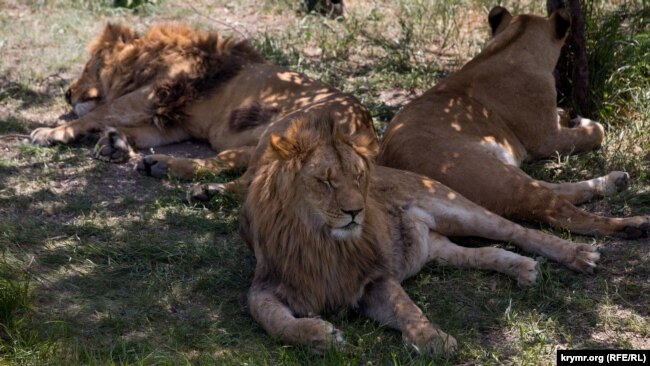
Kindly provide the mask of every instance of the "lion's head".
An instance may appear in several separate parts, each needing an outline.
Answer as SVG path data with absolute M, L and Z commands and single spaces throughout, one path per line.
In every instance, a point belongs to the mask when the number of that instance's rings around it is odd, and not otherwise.
M 296 116 L 286 130 L 279 134 L 272 133 L 259 143 L 267 145 L 265 153 L 260 159 L 253 179 L 247 191 L 240 222 L 241 234 L 255 253 L 258 262 L 256 275 L 271 281 L 281 280 L 282 285 L 277 292 L 297 314 L 317 313 L 326 308 L 332 308 L 356 301 L 365 283 L 378 275 L 386 261 L 385 246 L 389 242 L 386 218 L 371 194 L 372 185 L 371 180 L 374 156 L 377 149 L 376 139 L 363 134 L 347 134 L 342 132 L 331 116 L 312 116 Z
M 87 49 L 90 55 L 90 59 L 86 63 L 80 77 L 74 81 L 68 89 L 65 94 L 66 101 L 72 106 L 76 115 L 80 117 L 88 113 L 106 101 L 107 93 L 107 87 L 105 77 L 106 72 L 109 67 L 115 67 L 118 60 L 115 59 L 117 54 L 134 40 L 138 38 L 138 35 L 128 27 L 121 25 L 108 23 L 104 28 L 102 32 L 88 45 Z
M 523 49 L 532 58 L 547 63 L 550 68 L 554 68 L 571 25 L 571 17 L 567 10 L 561 9 L 554 12 L 548 17 L 525 14 L 513 16 L 508 10 L 500 6 L 495 6 L 488 15 L 488 22 L 490 26 L 492 38 L 484 50 L 475 60 L 481 60 L 500 51 L 512 46 L 511 51 L 504 53 L 509 61 L 519 58 L 516 62 L 523 62 L 520 55 Z
M 330 118 L 318 121 L 314 119 L 302 119 L 298 118 L 283 135 L 271 134 L 268 149 L 262 160 L 267 168 L 281 171 L 282 175 L 276 175 L 279 184 L 285 184 L 291 186 L 291 199 L 294 209 L 301 211 L 310 220 L 309 225 L 313 228 L 322 230 L 336 239 L 343 240 L 358 237 L 364 224 L 366 199 L 369 186 L 369 172 L 371 168 L 372 152 L 373 148 L 368 148 L 368 142 L 361 136 L 355 138 L 343 134 L 336 123 Z
M 232 37 L 222 37 L 214 32 L 197 31 L 183 25 L 174 23 L 154 25 L 141 35 L 124 25 L 108 23 L 87 48 L 90 56 L 80 77 L 72 83 L 65 95 L 67 102 L 72 105 L 75 113 L 81 117 L 102 104 L 109 103 L 120 97 L 143 87 L 153 87 L 155 96 L 149 102 L 153 103 L 152 109 L 161 109 L 155 113 L 165 114 L 174 109 L 175 116 L 180 118 L 182 110 L 189 102 L 209 93 L 234 75 L 246 64 L 265 61 L 246 40 L 238 40 Z
M 521 23 L 535 23 L 535 27 L 543 31 L 537 33 L 548 35 L 547 37 L 561 42 L 566 36 L 571 25 L 571 19 L 570 15 L 566 9 L 562 8 L 554 12 L 547 18 L 539 16 L 527 14 L 513 16 L 506 8 L 499 6 L 495 6 L 488 15 L 488 20 L 491 30 L 492 36 L 495 37 L 504 32 L 513 25 L 518 28 Z

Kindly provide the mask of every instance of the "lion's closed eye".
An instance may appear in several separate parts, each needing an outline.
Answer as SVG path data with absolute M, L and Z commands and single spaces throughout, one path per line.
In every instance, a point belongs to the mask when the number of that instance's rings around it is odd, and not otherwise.
M 325 186 L 330 189 L 333 188 L 331 180 L 327 177 L 323 177 L 325 178 L 317 178 L 317 181 L 324 185 Z

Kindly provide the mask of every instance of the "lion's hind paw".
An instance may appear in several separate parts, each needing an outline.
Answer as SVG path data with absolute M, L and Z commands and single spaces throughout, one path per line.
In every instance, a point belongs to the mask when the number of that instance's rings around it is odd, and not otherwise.
M 593 273 L 596 266 L 596 262 L 600 259 L 600 255 L 595 247 L 587 244 L 579 244 L 575 249 L 574 255 L 571 259 L 567 264 L 568 267 L 574 270 L 585 273 Z

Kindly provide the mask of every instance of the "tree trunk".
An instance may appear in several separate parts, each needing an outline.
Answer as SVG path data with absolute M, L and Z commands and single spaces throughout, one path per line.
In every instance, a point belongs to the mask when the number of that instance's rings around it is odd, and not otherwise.
M 581 114 L 587 116 L 591 116 L 591 103 L 589 103 L 589 75 L 585 33 L 584 4 L 584 0 L 547 0 L 547 10 L 549 14 L 560 8 L 567 7 L 572 19 L 571 30 L 563 48 L 557 65 L 555 71 L 556 86 L 558 93 L 558 101 L 561 105 L 573 107 Z
M 305 0 L 305 4 L 308 12 L 315 11 L 328 16 L 335 18 L 343 15 L 344 11 L 344 7 L 343 0 Z

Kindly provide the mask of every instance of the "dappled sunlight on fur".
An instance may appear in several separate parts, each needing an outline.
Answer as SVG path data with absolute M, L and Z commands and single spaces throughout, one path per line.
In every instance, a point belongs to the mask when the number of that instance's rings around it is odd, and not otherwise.
M 368 134 L 375 138 L 371 115 L 355 98 L 299 73 L 269 64 L 246 42 L 208 32 L 195 31 L 179 24 L 154 25 L 141 36 L 125 25 L 108 24 L 88 47 L 91 56 L 81 76 L 69 88 L 66 98 L 81 118 L 54 128 L 40 128 L 32 131 L 32 143 L 44 145 L 70 142 L 92 132 L 103 132 L 94 154 L 100 159 L 120 163 L 134 157 L 129 146 L 144 149 L 191 139 L 207 141 L 219 154 L 209 159 L 190 159 L 161 155 L 149 155 L 137 163 L 137 170 L 160 179 L 170 175 L 183 179 L 191 179 L 198 173 L 218 173 L 226 169 L 246 168 L 259 139 L 269 127 L 289 114 L 297 112 L 318 113 L 326 111 L 336 117 L 352 133 Z
M 513 16 L 503 7 L 494 7 L 488 17 L 493 37 L 480 54 L 418 98 L 406 105 L 394 118 L 386 130 L 378 160 L 379 164 L 420 173 L 442 182 L 473 201 L 496 213 L 510 218 L 545 222 L 577 233 L 591 235 L 612 235 L 629 238 L 647 235 L 650 225 L 650 217 L 608 218 L 589 213 L 573 206 L 599 196 L 615 194 L 627 187 L 628 177 L 625 172 L 613 172 L 594 181 L 554 184 L 534 180 L 519 168 L 523 160 L 547 157 L 553 154 L 587 151 L 599 147 L 603 139 L 605 128 L 599 123 L 578 117 L 573 123 L 557 109 L 555 83 L 553 72 L 570 23 L 568 14 L 561 9 L 547 18 L 530 15 Z

